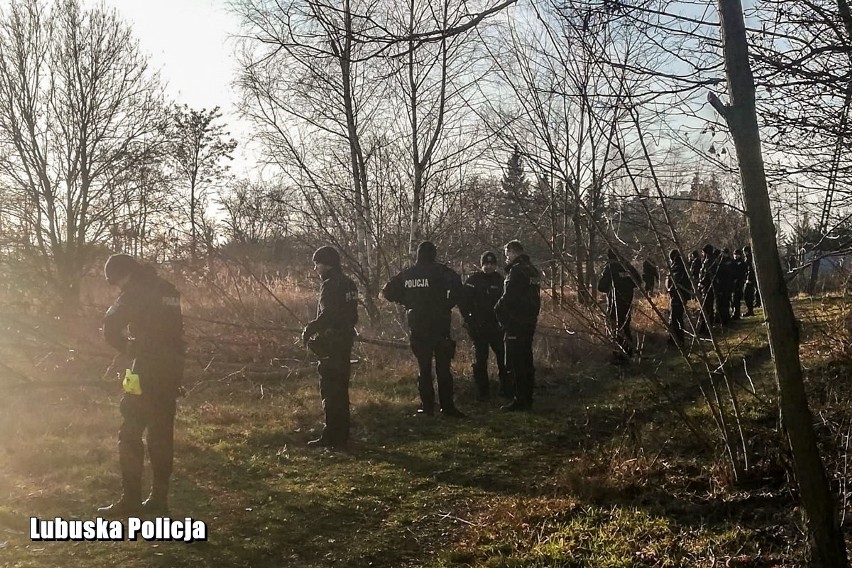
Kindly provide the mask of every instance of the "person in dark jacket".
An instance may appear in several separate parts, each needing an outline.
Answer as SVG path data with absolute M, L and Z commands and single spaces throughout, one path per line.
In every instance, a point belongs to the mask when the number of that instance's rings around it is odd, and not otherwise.
M 720 251 L 717 251 L 718 259 L 718 266 L 714 283 L 715 291 L 715 297 L 718 319 L 722 326 L 726 327 L 729 325 L 731 317 L 731 300 L 734 289 L 735 279 L 735 267 L 730 252 L 729 248 L 724 248 Z
M 684 320 L 685 306 L 691 296 L 691 285 L 688 270 L 683 258 L 677 249 L 672 249 L 669 254 L 669 274 L 665 285 L 670 298 L 670 330 L 675 340 L 679 343 L 684 342 Z
M 120 287 L 121 293 L 104 316 L 103 330 L 105 341 L 119 353 L 118 357 L 129 363 L 124 380 L 125 393 L 119 406 L 123 420 L 119 432 L 119 458 L 123 493 L 117 503 L 98 509 L 103 515 L 132 516 L 140 513 L 162 515 L 168 513 L 168 490 L 173 468 L 174 426 L 176 403 L 183 375 L 184 361 L 183 325 L 179 292 L 173 285 L 158 276 L 152 267 L 141 264 L 127 254 L 117 254 L 109 257 L 104 266 L 105 279 L 111 284 Z M 152 490 L 148 499 L 141 503 L 141 481 L 144 464 L 145 447 L 142 438 L 147 429 L 147 449 L 153 473 Z
M 744 261 L 746 265 L 746 277 L 744 287 L 744 299 L 748 311 L 743 315 L 746 317 L 754 316 L 754 308 L 759 306 L 757 299 L 757 282 L 754 267 L 751 248 L 749 245 L 743 248 L 744 256 Z
M 741 319 L 742 311 L 741 311 L 744 289 L 747 273 L 747 266 L 744 258 L 742 249 L 735 249 L 733 256 L 733 282 L 732 305 L 732 319 L 737 320 Z
M 607 315 L 610 321 L 614 341 L 620 350 L 616 353 L 616 363 L 623 363 L 633 354 L 633 341 L 631 327 L 631 315 L 634 292 L 641 281 L 641 277 L 634 267 L 628 262 L 620 259 L 614 250 L 607 250 L 607 262 L 598 281 L 597 290 L 607 295 Z
M 702 251 L 704 256 L 698 281 L 699 289 L 699 295 L 701 306 L 701 315 L 699 319 L 698 334 L 708 334 L 714 321 L 715 311 L 715 281 L 719 266 L 719 260 L 720 256 L 714 246 L 708 243 L 703 247 Z
M 488 251 L 481 255 L 481 270 L 470 275 L 465 282 L 463 297 L 460 306 L 467 330 L 474 347 L 473 377 L 477 390 L 477 398 L 481 401 L 487 400 L 490 394 L 488 371 L 489 350 L 493 350 L 497 362 L 501 395 L 509 397 L 513 391 L 505 365 L 504 335 L 493 308 L 503 293 L 503 278 L 497 271 L 497 257 L 495 253 Z
M 526 411 L 532 408 L 535 377 L 535 371 L 533 355 L 533 341 L 540 309 L 540 272 L 531 262 L 520 241 L 514 240 L 505 245 L 504 252 L 507 262 L 503 292 L 495 306 L 495 314 L 503 329 L 507 371 L 514 386 L 514 395 L 511 403 L 502 408 L 508 411 Z
M 432 374 L 432 364 L 433 358 L 437 377 L 439 406 L 443 415 L 453 417 L 465 417 L 455 406 L 453 379 L 450 366 L 455 353 L 455 342 L 451 337 L 451 310 L 459 302 L 462 289 L 461 279 L 457 273 L 445 265 L 437 262 L 437 249 L 433 243 L 425 241 L 418 246 L 416 263 L 393 277 L 382 290 L 383 297 L 392 302 L 401 304 L 407 308 L 407 318 L 410 331 L 410 346 L 417 360 L 419 370 L 418 383 L 421 405 L 418 414 L 434 415 L 435 397 Z
M 319 296 L 316 318 L 305 326 L 301 340 L 319 359 L 320 391 L 325 418 L 324 428 L 319 438 L 308 442 L 308 447 L 327 447 L 344 448 L 349 442 L 350 418 L 349 386 L 351 371 L 351 354 L 355 333 L 354 327 L 358 321 L 358 293 L 356 284 L 342 272 L 339 252 L 332 247 L 324 246 L 315 251 L 312 258 L 316 271 L 322 279 Z

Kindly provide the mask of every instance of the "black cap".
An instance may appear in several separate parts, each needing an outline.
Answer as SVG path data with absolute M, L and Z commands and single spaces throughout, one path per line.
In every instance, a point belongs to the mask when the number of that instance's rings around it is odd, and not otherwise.
M 324 246 L 317 249 L 312 256 L 312 260 L 316 263 L 334 267 L 340 267 L 340 256 L 337 250 L 330 246 Z
M 422 241 L 418 247 L 416 256 L 417 262 L 425 261 L 434 262 L 437 257 L 437 251 L 436 247 L 432 242 L 428 241 Z
M 491 251 L 486 251 L 481 254 L 480 264 L 483 265 L 490 263 L 497 264 L 497 257 L 495 253 Z
M 703 252 L 707 254 L 712 254 L 715 250 L 714 246 L 712 244 L 706 243 L 702 249 Z
M 139 264 L 134 257 L 126 254 L 114 254 L 108 258 L 104 266 L 104 275 L 107 281 L 111 283 L 115 283 L 127 276 L 131 274 L 138 269 Z
M 679 250 L 677 249 L 672 249 L 669 254 L 669 258 L 673 261 L 677 258 L 681 256 Z

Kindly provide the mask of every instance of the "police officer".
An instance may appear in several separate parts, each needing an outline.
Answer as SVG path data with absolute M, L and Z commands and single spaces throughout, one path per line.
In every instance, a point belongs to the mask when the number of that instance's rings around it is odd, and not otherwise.
M 714 320 L 715 312 L 715 285 L 716 275 L 718 271 L 720 255 L 712 244 L 707 243 L 702 249 L 704 257 L 701 267 L 698 281 L 700 298 L 702 313 L 699 319 L 698 334 L 708 334 Z
M 620 260 L 614 250 L 608 249 L 607 254 L 608 261 L 603 270 L 598 282 L 597 288 L 599 292 L 606 293 L 607 297 L 607 315 L 613 327 L 614 340 L 619 349 L 614 360 L 618 363 L 625 362 L 633 352 L 633 344 L 631 328 L 631 312 L 634 290 L 641 281 L 641 277 L 634 267 L 627 262 Z
M 503 332 L 494 312 L 494 306 L 503 293 L 503 278 L 497 271 L 497 255 L 490 251 L 486 251 L 481 256 L 481 270 L 475 272 L 467 278 L 460 306 L 467 330 L 474 347 L 473 377 L 477 388 L 477 399 L 481 401 L 487 400 L 489 396 L 488 362 L 489 350 L 493 350 L 497 362 L 500 384 L 500 394 L 507 397 L 512 397 L 513 388 L 509 381 L 509 377 L 505 367 L 505 353 Z
M 675 340 L 681 344 L 684 340 L 684 322 L 685 304 L 690 300 L 692 287 L 690 282 L 689 273 L 683 258 L 677 249 L 672 249 L 669 254 L 669 274 L 665 285 L 670 298 L 670 328 Z
M 741 309 L 745 283 L 747 272 L 747 266 L 744 258 L 742 249 L 735 249 L 733 257 L 733 282 L 732 305 L 732 319 L 737 320 L 741 319 L 742 314 Z
M 313 253 L 314 268 L 322 280 L 319 296 L 316 318 L 305 326 L 301 341 L 319 357 L 320 391 L 325 418 L 324 428 L 319 438 L 308 442 L 308 447 L 345 447 L 349 440 L 350 418 L 349 384 L 351 371 L 351 354 L 355 333 L 354 327 L 358 321 L 358 294 L 356 284 L 342 272 L 340 257 L 337 250 L 329 246 L 322 246 Z
M 495 306 L 495 313 L 503 329 L 507 372 L 514 387 L 514 396 L 511 403 L 502 408 L 508 411 L 525 411 L 531 409 L 533 399 L 535 372 L 532 348 L 534 335 L 540 310 L 540 272 L 531 262 L 520 241 L 514 240 L 505 245 L 504 252 L 507 263 L 503 292 Z
M 455 343 L 451 337 L 451 309 L 458 303 L 462 289 L 461 279 L 457 273 L 443 264 L 436 262 L 437 250 L 433 242 L 425 241 L 418 245 L 416 263 L 395 276 L 386 284 L 381 293 L 389 301 L 401 304 L 407 308 L 407 320 L 410 331 L 410 346 L 417 360 L 419 370 L 418 383 L 421 405 L 418 414 L 434 415 L 435 397 L 432 375 L 432 364 L 433 358 L 437 377 L 439 405 L 442 415 L 460 418 L 466 416 L 454 405 L 453 382 L 450 365 L 455 352 Z
M 131 255 L 117 254 L 109 257 L 104 267 L 106 281 L 121 288 L 121 293 L 106 313 L 103 330 L 106 341 L 131 363 L 125 374 L 125 393 L 119 406 L 123 420 L 119 432 L 119 456 L 123 493 L 118 502 L 98 510 L 101 514 L 129 516 L 141 513 L 160 515 L 168 513 L 168 489 L 173 467 L 174 422 L 177 398 L 183 376 L 184 358 L 183 327 L 179 293 L 173 285 L 158 276 L 152 267 L 140 264 Z M 148 499 L 141 503 L 141 482 L 145 449 L 141 438 L 147 429 L 147 448 L 153 472 L 152 490 Z
M 729 248 L 724 248 L 720 251 L 716 251 L 719 257 L 717 270 L 714 284 L 715 288 L 715 296 L 717 311 L 717 316 L 723 327 L 729 326 L 731 316 L 731 302 L 735 281 L 735 269 Z
M 751 247 L 746 245 L 743 250 L 744 254 L 744 259 L 746 266 L 746 276 L 743 294 L 747 309 L 747 311 L 744 316 L 749 317 L 755 315 L 753 309 L 759 305 L 757 301 L 757 282 L 753 262 Z

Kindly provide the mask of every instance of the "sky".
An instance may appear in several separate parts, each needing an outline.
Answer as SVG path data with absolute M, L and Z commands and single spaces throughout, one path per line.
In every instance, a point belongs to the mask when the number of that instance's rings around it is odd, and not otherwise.
M 143 52 L 148 55 L 152 68 L 158 70 L 166 86 L 166 95 L 179 104 L 185 104 L 194 109 L 221 107 L 231 133 L 242 145 L 236 152 L 233 170 L 237 175 L 250 173 L 254 165 L 254 158 L 249 148 L 242 144 L 248 138 L 249 126 L 239 120 L 237 113 L 238 95 L 231 85 L 237 69 L 233 53 L 234 41 L 229 37 L 239 31 L 239 19 L 227 10 L 227 0 L 87 0 L 85 5 L 92 6 L 101 1 L 107 8 L 115 8 L 121 17 L 130 24 Z

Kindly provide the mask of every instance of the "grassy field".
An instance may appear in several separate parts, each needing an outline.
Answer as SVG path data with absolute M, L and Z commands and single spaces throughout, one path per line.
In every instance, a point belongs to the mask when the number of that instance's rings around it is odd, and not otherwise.
M 643 359 L 626 368 L 609 366 L 600 347 L 575 345 L 573 361 L 561 361 L 550 355 L 539 373 L 534 413 L 500 413 L 500 400 L 475 403 L 466 354 L 456 360 L 457 400 L 468 419 L 417 417 L 414 366 L 407 352 L 360 346 L 352 382 L 353 444 L 350 452 L 307 449 L 305 443 L 317 435 L 322 422 L 315 373 L 307 357 L 287 343 L 276 352 L 268 343 L 282 340 L 260 331 L 237 338 L 210 323 L 188 325 L 198 343 L 207 342 L 191 364 L 188 395 L 179 402 L 171 517 L 205 520 L 209 534 L 208 542 L 31 542 L 28 517 L 94 518 L 96 509 L 117 497 L 118 383 L 99 379 L 105 364 L 98 345 L 96 316 L 89 322 L 29 322 L 57 343 L 85 323 L 96 332 L 74 338 L 92 351 L 44 359 L 6 348 L 11 369 L 27 364 L 73 381 L 90 376 L 92 385 L 58 387 L 11 381 L 0 403 L 0 567 L 98 566 L 462 567 L 801 566 L 802 539 L 796 497 L 786 473 L 789 461 L 777 431 L 774 385 L 759 318 L 744 320 L 723 341 L 738 391 L 750 459 L 748 474 L 734 483 L 699 387 L 707 385 L 661 337 L 646 336 Z M 844 455 L 838 443 L 849 425 L 845 366 L 825 363 L 833 335 L 825 329 L 845 318 L 842 303 L 797 302 L 806 326 L 804 351 L 812 368 L 811 394 L 819 408 L 829 470 L 842 492 Z M 690 359 L 695 370 L 703 365 L 695 353 Z M 229 357 L 210 356 L 218 345 Z M 745 357 L 747 373 L 736 373 Z

